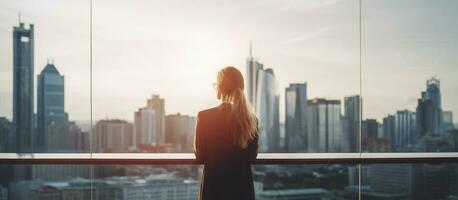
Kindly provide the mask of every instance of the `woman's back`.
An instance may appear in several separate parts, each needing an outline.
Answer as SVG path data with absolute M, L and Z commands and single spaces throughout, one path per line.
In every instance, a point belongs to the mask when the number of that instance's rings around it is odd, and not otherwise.
M 204 169 L 201 182 L 201 192 L 200 197 L 205 200 L 230 199 L 254 199 L 253 181 L 252 176 L 250 162 L 256 158 L 258 145 L 257 137 L 249 142 L 248 146 L 243 148 L 233 143 L 230 125 L 228 110 L 230 105 L 223 103 L 219 106 L 199 112 L 196 130 L 196 139 L 195 144 L 197 161 L 204 164 Z
M 201 180 L 201 187 L 199 199 L 208 200 L 254 200 L 254 192 L 253 181 L 250 162 L 256 158 L 258 145 L 258 121 L 256 115 L 244 94 L 244 82 L 243 77 L 240 71 L 234 67 L 226 67 L 218 72 L 217 81 L 214 85 L 217 93 L 217 98 L 223 102 L 219 106 L 199 112 L 197 120 L 195 139 L 195 153 L 198 162 L 204 164 L 204 168 Z

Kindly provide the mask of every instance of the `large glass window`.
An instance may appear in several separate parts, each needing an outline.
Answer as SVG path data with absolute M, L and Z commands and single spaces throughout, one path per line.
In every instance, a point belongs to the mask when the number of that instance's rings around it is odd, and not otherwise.
M 249 1 L 160 1 L 138 0 L 125 1 L 91 0 L 80 1 L 26 0 L 10 1 L 0 0 L 0 200 L 53 199 L 196 199 L 203 166 L 191 163 L 197 112 L 219 105 L 214 87 L 218 70 L 226 66 L 235 66 L 243 73 L 245 80 L 245 94 L 259 117 L 259 161 L 252 167 L 257 199 L 457 199 L 457 176 L 455 163 L 426 164 L 421 156 L 443 156 L 444 162 L 458 158 L 456 154 L 426 154 L 426 152 L 455 152 L 458 148 L 457 125 L 452 113 L 458 112 L 458 85 L 454 78 L 458 75 L 456 13 L 458 2 L 453 0 L 434 1 L 428 0 L 406 1 L 369 0 Z M 380 158 L 373 163 L 366 163 L 364 158 Z M 154 166 L 143 160 L 150 157 Z M 22 164 L 8 162 L 24 159 Z M 83 158 L 81 164 L 71 160 Z M 57 158 L 69 159 L 68 163 Z M 48 158 L 54 162 L 42 162 Z

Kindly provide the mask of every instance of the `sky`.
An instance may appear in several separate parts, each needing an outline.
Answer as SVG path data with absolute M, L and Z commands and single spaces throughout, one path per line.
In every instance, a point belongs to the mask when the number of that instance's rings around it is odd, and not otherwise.
M 48 58 L 52 58 L 57 68 L 65 77 L 65 106 L 71 120 L 89 120 L 91 115 L 91 102 L 93 119 L 116 118 L 132 121 L 135 110 L 146 105 L 146 99 L 155 93 L 166 99 L 166 112 L 195 115 L 198 111 L 218 104 L 212 84 L 215 80 L 217 71 L 227 65 L 236 66 L 245 74 L 250 41 L 253 45 L 253 56 L 267 67 L 273 68 L 279 85 L 281 121 L 284 117 L 284 89 L 291 83 L 307 82 L 308 99 L 318 97 L 343 100 L 344 96 L 361 94 L 363 98 L 363 117 L 381 119 L 388 114 L 404 109 L 415 110 L 417 99 L 426 86 L 426 80 L 434 75 L 441 80 L 442 101 L 443 109 L 458 113 L 458 65 L 458 12 L 458 1 L 397 1 L 375 0 L 363 1 L 360 19 L 358 0 L 305 1 L 301 0 L 219 1 L 157 1 L 143 0 L 121 1 L 94 0 L 92 7 L 92 55 L 91 48 L 90 1 L 44 0 L 40 1 L 24 0 L 11 1 L 0 0 L 0 116 L 12 117 L 12 27 L 17 25 L 19 11 L 23 22 L 35 24 L 35 74 L 39 73 L 45 66 Z M 91 55 L 92 59 L 92 103 L 90 98 L 91 86 Z

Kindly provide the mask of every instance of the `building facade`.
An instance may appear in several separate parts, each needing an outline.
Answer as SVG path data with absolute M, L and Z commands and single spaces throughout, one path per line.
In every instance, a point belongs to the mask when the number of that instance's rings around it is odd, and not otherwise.
M 287 88 L 285 90 L 285 110 L 286 114 L 285 123 L 285 150 L 288 152 L 307 152 L 307 86 L 306 82 L 301 84 L 292 84 Z
M 68 115 L 65 111 L 65 95 L 64 76 L 61 75 L 54 64 L 49 64 L 49 62 L 37 77 L 37 133 L 36 141 L 37 141 L 36 149 L 40 152 L 54 152 L 67 151 L 71 149 L 71 141 L 68 140 Z
M 153 145 L 157 144 L 157 134 L 156 121 L 157 123 L 156 116 L 156 112 L 151 108 L 146 107 L 144 108 L 140 108 L 137 112 L 136 110 L 134 118 L 135 130 L 136 144 L 137 146 L 141 144 Z
M 359 130 L 360 122 L 361 118 L 362 120 L 361 111 L 361 98 L 358 94 L 354 96 L 349 96 L 344 98 L 344 120 L 346 124 L 344 124 L 345 131 L 349 145 L 349 152 L 359 152 L 360 148 L 360 128 Z
M 340 100 L 329 100 L 317 98 L 308 101 L 308 152 L 314 152 L 312 153 L 323 152 L 342 152 L 348 146 L 347 142 L 344 138 L 341 121 L 341 104 Z
M 133 126 L 132 124 L 126 121 L 122 120 L 118 120 L 114 119 L 115 120 L 101 120 L 96 123 L 94 130 L 94 139 L 96 152 L 128 152 L 130 148 L 134 145 Z
M 23 23 L 18 26 L 13 28 L 13 119 L 12 152 L 18 152 L 22 153 L 33 152 L 34 146 L 34 86 L 34 25 L 30 24 L 28 30 Z

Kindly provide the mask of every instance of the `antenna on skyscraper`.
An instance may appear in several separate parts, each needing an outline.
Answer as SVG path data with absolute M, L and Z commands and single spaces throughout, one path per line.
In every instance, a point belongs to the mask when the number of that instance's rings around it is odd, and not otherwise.
M 18 12 L 18 19 L 20 25 L 21 22 L 21 12 Z

